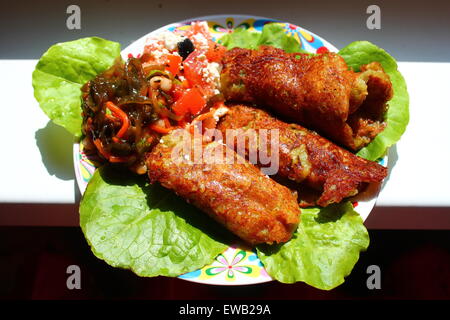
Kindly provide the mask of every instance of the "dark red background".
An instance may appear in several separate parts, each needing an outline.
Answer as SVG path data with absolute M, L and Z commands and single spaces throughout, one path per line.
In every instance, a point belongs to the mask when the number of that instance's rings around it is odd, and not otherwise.
M 139 278 L 129 271 L 112 268 L 94 256 L 84 238 L 80 228 L 72 227 L 0 227 L 0 298 L 5 299 L 450 299 L 450 231 L 369 230 L 371 241 L 368 251 L 362 254 L 352 273 L 343 285 L 331 291 L 321 291 L 300 283 L 290 285 L 273 282 L 259 285 L 232 287 L 201 285 L 173 278 Z M 66 267 L 73 264 L 80 266 L 82 283 L 80 290 L 68 290 L 66 286 Z M 370 290 L 366 288 L 367 266 L 377 264 L 381 270 L 381 290 Z

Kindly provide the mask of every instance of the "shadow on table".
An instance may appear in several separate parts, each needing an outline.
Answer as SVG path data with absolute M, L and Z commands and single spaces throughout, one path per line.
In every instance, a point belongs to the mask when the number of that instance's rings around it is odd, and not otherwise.
M 39 149 L 41 155 L 42 161 L 50 175 L 53 175 L 62 180 L 70 180 L 75 179 L 75 175 L 73 167 L 73 158 L 72 154 L 73 136 L 63 128 L 49 121 L 45 127 L 37 130 L 35 134 L 36 144 Z

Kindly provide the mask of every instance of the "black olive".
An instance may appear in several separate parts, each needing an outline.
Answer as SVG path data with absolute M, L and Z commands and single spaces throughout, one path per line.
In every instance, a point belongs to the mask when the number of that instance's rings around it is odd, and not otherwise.
M 183 60 L 187 58 L 191 52 L 192 53 L 195 49 L 194 45 L 192 42 L 189 38 L 186 38 L 182 41 L 177 43 L 178 52 L 183 59 Z

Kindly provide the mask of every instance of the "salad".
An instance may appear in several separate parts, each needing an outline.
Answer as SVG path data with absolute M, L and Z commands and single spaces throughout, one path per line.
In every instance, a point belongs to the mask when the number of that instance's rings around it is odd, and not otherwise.
M 148 40 L 141 55 L 134 57 L 130 54 L 127 61 L 117 60 L 114 65 L 85 84 L 82 88 L 82 101 L 83 119 L 82 132 L 84 136 L 83 143 L 86 153 L 91 155 L 96 154 L 105 161 L 125 165 L 138 174 L 147 173 L 144 157 L 147 152 L 152 149 L 162 136 L 177 128 L 183 128 L 206 108 L 217 106 L 224 100 L 219 91 L 220 83 L 220 62 L 226 47 L 213 42 L 206 23 L 197 22 L 192 24 L 192 28 L 183 33 L 164 32 Z

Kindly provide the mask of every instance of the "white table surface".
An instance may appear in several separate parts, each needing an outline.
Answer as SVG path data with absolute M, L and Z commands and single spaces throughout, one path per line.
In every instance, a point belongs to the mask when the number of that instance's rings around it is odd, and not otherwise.
M 73 139 L 65 130 L 52 124 L 40 109 L 34 97 L 31 82 L 31 75 L 37 60 L 0 60 L 0 83 L 2 111 L 9 117 L 1 119 L 0 134 L 2 138 L 2 151 L 0 159 L 0 203 L 22 204 L 31 203 L 54 204 L 74 204 L 80 199 L 74 176 L 71 151 Z M 406 79 L 410 96 L 410 122 L 406 132 L 396 146 L 391 149 L 389 155 L 390 175 L 378 198 L 377 207 L 439 207 L 443 221 L 450 229 L 450 79 L 450 63 L 399 62 L 399 68 Z M 5 219 L 7 212 L 1 212 L 0 220 L 12 222 L 11 218 Z M 20 218 L 22 223 L 27 224 L 27 218 Z M 449 214 L 442 214 L 442 208 Z

